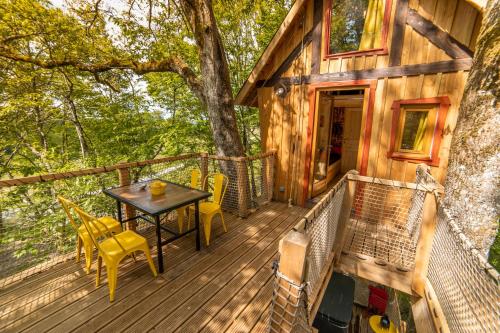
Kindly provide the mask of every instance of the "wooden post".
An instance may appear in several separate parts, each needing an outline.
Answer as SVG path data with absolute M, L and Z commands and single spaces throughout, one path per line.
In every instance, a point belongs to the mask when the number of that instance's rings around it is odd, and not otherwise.
M 243 218 L 247 217 L 248 213 L 248 195 L 247 197 L 248 189 L 248 173 L 246 159 L 245 157 L 239 157 L 234 160 L 236 164 L 237 178 L 238 200 L 238 215 Z
M 310 239 L 308 235 L 292 230 L 291 229 L 284 238 L 280 240 L 279 247 L 280 257 L 279 268 L 279 272 L 295 285 L 301 285 L 304 281 L 306 266 L 306 262 L 310 244 Z M 293 316 L 296 309 L 289 304 L 298 301 L 300 295 L 297 293 L 297 289 L 293 287 L 291 283 L 284 279 L 280 279 L 279 284 L 280 288 L 276 292 L 281 296 L 275 297 L 275 304 L 273 304 L 273 310 L 271 320 L 271 325 L 276 332 L 291 332 L 293 328 L 289 323 L 297 322 Z
M 272 201 L 273 197 L 274 179 L 274 164 L 276 153 L 274 152 L 273 154 L 267 157 L 267 162 L 266 175 L 266 186 L 268 198 L 267 198 L 269 202 Z
M 432 245 L 435 232 L 437 209 L 435 196 L 433 192 L 427 192 L 426 195 L 423 207 L 421 229 L 417 245 L 415 257 L 415 265 L 413 273 L 412 290 L 421 297 L 424 297 L 425 293 L 425 284 Z
M 119 182 L 120 186 L 124 186 L 129 185 L 131 184 L 130 173 L 130 169 L 126 167 L 127 168 L 119 168 L 117 169 L 119 177 Z M 128 205 L 125 205 L 125 219 L 128 219 L 136 216 L 136 212 L 134 208 Z M 126 227 L 130 230 L 135 230 L 137 225 L 138 224 L 134 221 L 132 222 L 128 222 Z
M 201 188 L 205 191 L 207 191 L 208 187 L 208 182 L 205 182 L 205 179 L 208 175 L 208 156 L 209 156 L 207 152 L 203 152 L 201 153 L 200 154 L 200 159 L 201 179 L 201 186 L 204 188 Z
M 335 258 L 334 261 L 336 266 L 339 263 L 346 235 L 347 227 L 349 223 L 357 182 L 346 178 L 346 186 L 341 207 L 341 212 L 339 218 L 337 230 L 334 245 Z

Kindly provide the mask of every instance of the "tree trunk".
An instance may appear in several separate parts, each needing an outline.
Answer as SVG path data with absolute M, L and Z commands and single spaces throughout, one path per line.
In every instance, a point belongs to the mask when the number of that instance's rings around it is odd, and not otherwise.
M 219 155 L 230 156 L 244 156 L 244 151 L 238 131 L 228 65 L 222 40 L 216 23 L 211 0 L 196 0 L 192 1 L 184 0 L 180 2 L 194 35 L 198 48 L 200 62 L 202 99 L 206 107 L 211 124 L 214 142 Z
M 70 96 L 69 95 L 65 97 L 68 104 L 71 116 L 70 120 L 73 124 L 79 141 L 82 158 L 85 159 L 87 158 L 89 149 L 85 137 L 84 131 L 82 126 L 79 120 L 77 111 L 76 106 Z
M 500 0 L 490 0 L 487 5 L 474 57 L 474 63 L 471 69 L 461 104 L 456 128 L 454 132 L 449 159 L 449 164 L 445 187 L 444 205 L 479 250 L 486 254 L 494 239 L 498 226 L 499 207 L 500 203 L 499 190 L 500 152 L 499 148 L 500 136 L 499 89 L 500 47 Z

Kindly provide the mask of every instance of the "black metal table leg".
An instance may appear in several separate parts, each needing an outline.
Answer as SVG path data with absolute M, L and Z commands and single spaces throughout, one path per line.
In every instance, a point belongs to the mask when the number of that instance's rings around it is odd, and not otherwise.
M 195 203 L 195 220 L 196 238 L 196 250 L 199 251 L 200 251 L 200 230 L 199 223 L 200 225 L 199 216 L 199 203 L 197 200 Z
M 160 221 L 160 217 L 159 215 L 155 215 L 156 228 L 157 240 L 157 255 L 159 270 L 160 273 L 164 273 L 163 260 L 162 246 L 161 235 Z
M 117 202 L 117 218 L 119 222 L 122 229 L 123 230 L 124 230 L 123 223 L 122 212 L 122 208 L 121 203 L 118 199 Z

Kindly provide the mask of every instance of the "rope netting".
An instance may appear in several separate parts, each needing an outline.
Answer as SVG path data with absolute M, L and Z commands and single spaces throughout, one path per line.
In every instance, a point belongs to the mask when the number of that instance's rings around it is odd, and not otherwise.
M 337 231 L 338 223 L 343 199 L 346 188 L 346 181 L 344 177 L 337 185 L 324 199 L 324 206 L 318 206 L 318 212 L 315 217 L 307 221 L 305 231 L 309 235 L 311 242 L 308 259 L 308 265 L 306 269 L 306 278 L 308 282 L 307 287 L 307 293 L 311 296 L 317 294 L 318 289 L 321 285 L 321 275 L 332 260 L 332 253 Z
M 209 158 L 208 168 L 209 174 L 216 173 L 223 173 L 228 177 L 229 181 L 227 192 L 223 201 L 223 208 L 228 211 L 233 212 L 245 218 L 247 211 L 256 209 L 261 205 L 271 201 L 272 197 L 272 187 L 274 174 L 273 165 L 274 155 L 264 156 L 260 157 L 243 159 L 233 159 L 211 156 Z
M 261 205 L 269 202 L 272 200 L 273 190 L 274 168 L 274 155 L 270 155 L 259 158 L 251 158 L 247 160 L 247 165 L 250 185 L 249 188 L 248 198 L 251 208 L 257 208 Z
M 311 329 L 308 322 L 307 295 L 305 289 L 305 284 L 299 285 L 296 284 L 278 271 L 276 271 L 275 276 L 271 311 L 268 328 L 269 332 L 282 333 L 280 332 L 301 333 L 310 333 Z
M 500 332 L 500 275 L 474 247 L 472 243 L 443 207 L 439 206 L 437 214 L 437 222 L 436 231 L 433 241 L 428 270 L 428 279 L 436 295 L 447 322 L 450 332 Z M 436 182 L 428 172 L 423 172 L 416 178 L 425 184 L 435 184 Z
M 405 184 L 372 178 L 370 182 L 354 175 L 347 174 L 337 183 L 305 217 L 304 228 L 299 224 L 295 229 L 308 235 L 310 240 L 307 256 L 307 264 L 305 268 L 304 289 L 305 293 L 304 298 L 307 304 L 308 312 L 297 312 L 298 317 L 294 319 L 296 323 L 300 323 L 308 322 L 308 315 L 318 300 L 318 295 L 332 263 L 336 249 L 340 247 L 345 255 L 368 256 L 374 258 L 377 262 L 390 263 L 401 269 L 409 270 L 413 268 L 415 261 L 416 246 L 418 240 L 426 191 L 425 187 L 421 185 L 407 187 Z M 345 235 L 338 235 L 342 221 L 340 221 L 349 181 L 353 187 L 352 207 L 348 213 L 345 228 Z M 284 277 L 276 276 L 274 294 L 285 293 L 281 298 L 285 299 L 289 297 L 277 282 Z M 277 305 L 273 299 L 271 322 L 282 320 L 282 314 L 275 311 Z M 282 329 L 278 332 L 292 332 L 292 329 Z M 343 244 L 335 244 L 341 239 L 345 240 Z M 303 327 L 297 324 L 296 327 Z
M 425 196 L 425 191 L 411 189 L 383 184 L 366 182 L 357 182 L 351 211 L 350 222 L 348 226 L 343 250 L 359 257 L 365 256 L 373 258 L 382 264 L 391 264 L 403 270 L 411 270 L 415 262 L 416 245 L 418 239 Z
M 19 272 L 23 272 L 28 275 L 34 270 L 43 270 L 69 258 L 65 255 L 75 256 L 76 236 L 74 229 L 67 219 L 64 211 L 57 200 L 57 195 L 61 195 L 72 199 L 88 211 L 98 216 L 112 215 L 117 210 L 114 201 L 102 193 L 102 189 L 119 185 L 117 172 L 110 172 L 97 175 L 79 177 L 42 183 L 29 184 L 13 187 L 0 188 L 0 205 L 1 209 L 0 234 L 0 287 L 10 281 L 5 277 L 10 277 Z

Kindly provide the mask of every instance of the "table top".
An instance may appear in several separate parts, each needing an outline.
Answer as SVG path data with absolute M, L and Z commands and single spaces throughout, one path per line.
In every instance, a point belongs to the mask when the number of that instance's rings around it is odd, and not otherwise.
M 380 322 L 381 316 L 379 315 L 372 315 L 369 319 L 369 324 L 371 329 L 376 333 L 398 333 L 398 329 L 395 326 L 391 320 L 390 322 L 390 326 L 388 329 L 384 329 L 384 328 L 380 326 Z
M 128 204 L 145 213 L 151 215 L 158 215 L 200 200 L 206 199 L 212 195 L 208 192 L 194 189 L 178 184 L 162 180 L 156 179 L 167 184 L 165 193 L 157 196 L 152 196 L 147 186 L 153 180 L 135 183 L 130 185 L 107 189 L 102 192 L 124 203 Z

